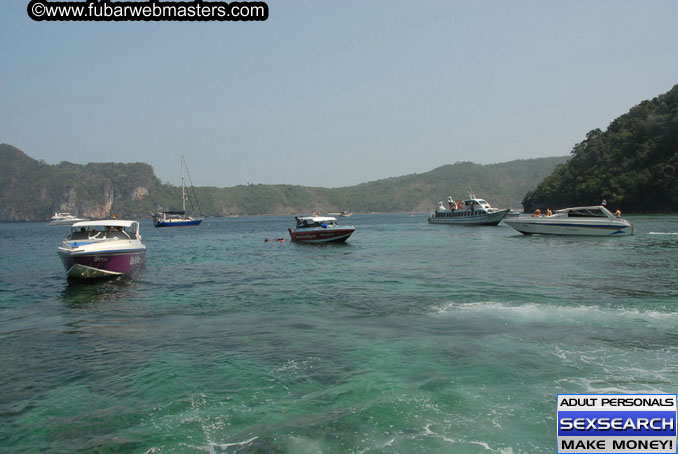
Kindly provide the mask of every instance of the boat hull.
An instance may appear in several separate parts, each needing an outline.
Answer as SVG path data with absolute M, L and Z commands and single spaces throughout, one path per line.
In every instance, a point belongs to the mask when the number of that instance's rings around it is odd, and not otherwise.
M 356 228 L 330 228 L 324 229 L 308 229 L 298 230 L 288 229 L 293 242 L 314 243 L 343 243 L 352 235 Z
M 596 223 L 574 222 L 570 223 L 561 221 L 553 222 L 538 220 L 529 220 L 512 219 L 504 222 L 519 232 L 526 235 L 534 234 L 557 235 L 592 236 L 625 236 L 633 234 L 633 225 L 621 222 L 608 221 L 601 223 Z
M 65 268 L 69 278 L 84 279 L 111 277 L 126 275 L 134 273 L 142 268 L 145 262 L 145 249 L 132 250 L 109 252 L 75 253 L 59 250 L 59 256 Z
M 449 217 L 433 215 L 429 216 L 428 222 L 432 224 L 466 225 L 495 226 L 499 224 L 510 211 L 508 208 L 507 210 L 503 210 L 492 213 L 485 213 L 473 214 L 466 212 L 469 215 L 457 216 L 459 217 L 451 216 Z
M 170 220 L 158 221 L 154 223 L 154 227 L 176 227 L 195 226 L 199 225 L 203 219 L 191 219 L 189 220 L 178 220 L 174 221 Z

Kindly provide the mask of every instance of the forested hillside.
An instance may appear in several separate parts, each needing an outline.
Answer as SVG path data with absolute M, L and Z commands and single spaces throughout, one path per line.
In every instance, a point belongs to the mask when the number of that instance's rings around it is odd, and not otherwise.
M 109 216 L 113 213 L 141 215 L 154 208 L 154 199 L 162 200 L 171 195 L 180 199 L 175 188 L 161 184 L 154 174 L 151 165 L 140 163 L 127 164 L 115 163 L 93 163 L 82 165 L 65 162 L 55 165 L 49 165 L 31 158 L 15 147 L 5 144 L 0 144 L 0 220 L 21 221 L 49 219 L 55 211 L 65 212 L 90 218 L 100 218 Z
M 358 212 L 417 212 L 434 210 L 438 201 L 448 197 L 462 198 L 472 191 L 495 206 L 518 208 L 520 200 L 529 189 L 533 188 L 560 163 L 565 162 L 566 156 L 513 161 L 499 164 L 483 165 L 465 162 L 442 166 L 429 172 L 385 179 L 343 188 L 325 188 L 284 185 L 243 185 L 225 188 L 197 187 L 188 193 L 197 195 L 202 214 L 214 216 L 280 214 L 290 214 L 347 210 Z M 0 220 L 6 221 L 47 220 L 55 212 L 66 212 L 90 218 L 102 218 L 115 214 L 119 217 L 146 217 L 160 207 L 166 209 L 181 209 L 181 188 L 161 183 L 148 164 L 94 163 L 82 165 L 67 162 L 51 165 L 33 159 L 13 146 L 2 144 L 0 148 Z M 194 212 L 198 211 L 197 204 L 193 202 Z
M 534 190 L 528 193 L 522 203 L 526 211 L 548 208 L 599 204 L 605 198 L 612 209 L 621 209 L 625 213 L 645 213 L 678 212 L 678 84 L 669 91 L 651 100 L 644 101 L 613 121 L 604 132 L 597 128 L 589 132 L 584 141 L 575 145 L 570 160 L 561 165 Z

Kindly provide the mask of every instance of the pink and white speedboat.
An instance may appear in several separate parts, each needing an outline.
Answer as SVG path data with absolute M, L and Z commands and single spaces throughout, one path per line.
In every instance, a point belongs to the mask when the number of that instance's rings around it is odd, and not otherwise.
M 130 274 L 142 267 L 145 260 L 146 245 L 142 245 L 138 221 L 120 220 L 102 220 L 79 222 L 72 225 L 71 232 L 58 248 L 58 253 L 69 278 L 89 278 L 112 277 Z
M 295 242 L 316 243 L 330 243 L 328 242 L 340 243 L 345 242 L 352 234 L 356 229 L 352 226 L 339 226 L 335 217 L 317 216 L 310 216 L 308 217 L 295 217 L 296 223 L 295 229 L 288 229 L 291 237 L 291 240 Z

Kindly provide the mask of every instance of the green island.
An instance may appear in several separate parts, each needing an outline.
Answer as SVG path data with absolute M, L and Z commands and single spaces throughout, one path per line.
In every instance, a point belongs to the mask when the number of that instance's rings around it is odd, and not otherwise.
M 615 119 L 604 132 L 599 129 L 591 130 L 583 141 L 574 146 L 571 159 L 561 164 L 533 190 L 528 192 L 522 203 L 527 212 L 539 209 L 598 204 L 603 198 L 615 209 L 621 209 L 625 213 L 675 213 L 678 209 L 678 84 L 671 90 L 650 100 L 644 101 L 630 109 L 627 113 Z
M 186 209 L 209 216 L 284 215 L 316 211 L 391 212 L 425 212 L 434 210 L 437 202 L 451 195 L 461 199 L 473 191 L 494 205 L 519 208 L 521 197 L 568 157 L 548 157 L 485 165 L 463 162 L 442 166 L 429 172 L 385 179 L 347 187 L 330 188 L 283 185 L 255 184 L 221 188 L 213 187 L 186 188 L 190 199 Z M 83 217 L 100 218 L 115 215 L 119 217 L 147 217 L 160 206 L 166 209 L 177 209 L 181 199 L 181 188 L 161 182 L 155 175 L 152 166 L 142 163 L 92 163 L 82 165 L 65 162 L 53 165 L 35 160 L 11 145 L 0 144 L 0 164 L 3 170 L 0 176 L 0 221 L 46 221 L 55 212 L 67 212 Z

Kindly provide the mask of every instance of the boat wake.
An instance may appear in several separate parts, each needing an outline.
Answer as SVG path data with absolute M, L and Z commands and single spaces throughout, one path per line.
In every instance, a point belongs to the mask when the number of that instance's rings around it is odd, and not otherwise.
M 652 235 L 678 235 L 678 232 L 650 232 L 647 234 Z
M 456 444 L 463 445 L 473 445 L 481 447 L 485 452 L 489 452 L 503 454 L 513 454 L 513 449 L 509 447 L 505 448 L 494 449 L 487 443 L 482 441 L 458 439 L 450 438 L 442 434 L 435 432 L 430 428 L 432 424 L 428 423 L 424 428 L 424 435 L 428 437 L 433 437 L 438 438 L 452 445 Z
M 184 446 L 192 449 L 198 452 L 205 452 L 210 454 L 214 454 L 223 452 L 227 452 L 230 448 L 247 446 L 260 438 L 256 436 L 249 439 L 240 442 L 226 443 L 220 443 L 209 441 L 206 445 L 202 446 L 198 446 L 185 443 L 180 444 Z
M 678 313 L 667 307 L 665 311 L 661 308 L 647 309 L 582 305 L 570 305 L 564 306 L 530 303 L 514 303 L 491 301 L 465 303 L 449 302 L 441 306 L 433 307 L 433 314 L 438 315 L 452 315 L 480 313 L 485 313 L 504 318 L 509 317 L 516 322 L 519 318 L 524 321 L 537 320 L 557 320 L 561 319 L 572 320 L 584 318 L 589 321 L 592 317 L 602 320 L 608 320 L 612 317 L 617 317 L 658 322 L 664 322 L 672 324 L 678 322 Z

